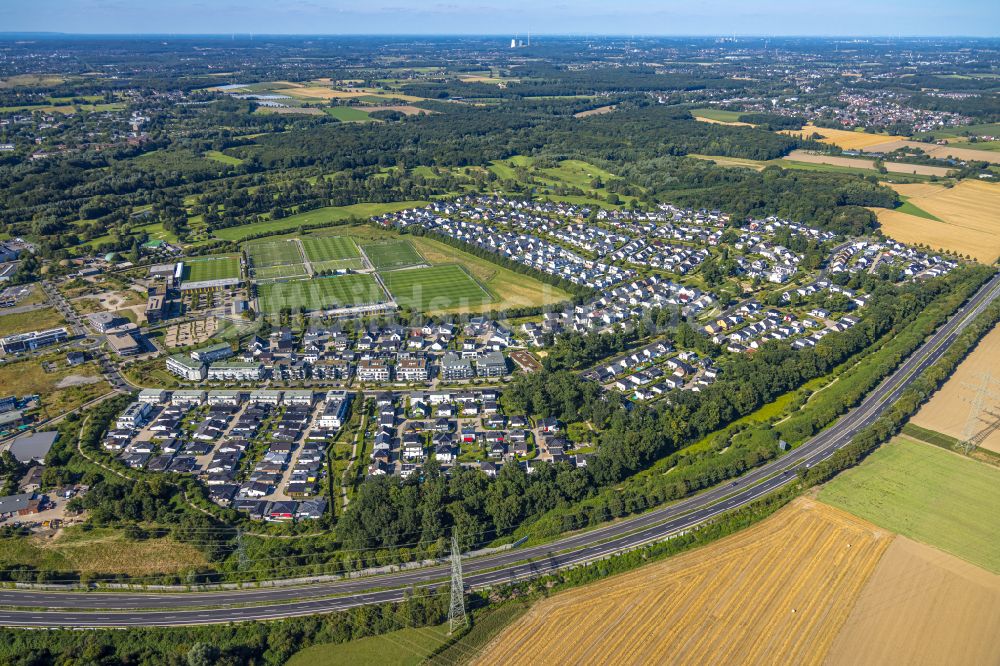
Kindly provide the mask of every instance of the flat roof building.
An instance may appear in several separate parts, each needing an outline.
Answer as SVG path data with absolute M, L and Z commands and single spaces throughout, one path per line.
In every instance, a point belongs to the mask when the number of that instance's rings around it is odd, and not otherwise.
M 205 364 L 199 361 L 193 360 L 190 356 L 183 354 L 177 354 L 169 357 L 166 361 L 166 367 L 168 371 L 185 379 L 196 381 L 204 380 L 206 376 L 206 371 Z
M 60 327 L 55 328 L 12 335 L 0 339 L 0 347 L 6 353 L 17 353 L 34 350 L 68 340 L 69 335 L 66 328 Z

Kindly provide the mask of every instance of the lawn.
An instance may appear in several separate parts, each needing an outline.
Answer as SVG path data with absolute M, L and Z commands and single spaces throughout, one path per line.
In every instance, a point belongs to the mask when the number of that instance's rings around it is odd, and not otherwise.
M 298 241 L 291 239 L 283 240 L 248 244 L 245 248 L 254 268 L 258 269 L 264 267 L 298 264 L 303 263 Z
M 288 279 L 288 278 L 307 277 L 308 274 L 304 263 L 297 263 L 295 264 L 290 264 L 270 266 L 265 266 L 254 269 L 254 279 L 259 280 Z
M 532 277 L 514 272 L 488 260 L 468 253 L 433 239 L 414 236 L 411 241 L 426 260 L 432 264 L 461 264 L 470 274 L 476 280 L 501 300 L 494 304 L 485 304 L 480 308 L 469 307 L 468 311 L 484 311 L 492 309 L 504 309 L 550 305 L 568 300 L 571 296 L 566 292 Z
M 205 158 L 225 164 L 235 166 L 242 164 L 244 160 L 233 156 L 228 155 L 216 150 L 209 150 L 204 153 Z
M 332 223 L 354 218 L 362 220 L 389 212 L 394 212 L 408 208 L 425 206 L 427 201 L 405 201 L 389 203 L 364 203 L 338 207 L 324 207 L 293 215 L 277 220 L 269 220 L 251 224 L 215 230 L 213 233 L 216 238 L 232 241 L 240 241 L 252 235 L 294 230 L 302 226 L 317 225 L 323 223 Z
M 360 253 L 353 239 L 347 236 L 311 236 L 301 240 L 303 247 L 310 262 L 319 262 L 355 258 L 359 257 Z
M 373 267 L 379 270 L 389 270 L 426 263 L 424 259 L 407 240 L 391 240 L 386 242 L 363 245 L 363 250 Z
M 325 109 L 327 114 L 343 122 L 362 122 L 371 120 L 368 112 L 358 108 L 346 106 L 337 106 Z
M 951 553 L 995 573 L 1000 573 L 1000 549 L 997 545 L 997 536 L 1000 532 L 1000 470 L 931 445 L 900 436 L 878 450 L 859 466 L 838 475 L 819 492 L 819 499 L 885 528 Z
M 53 308 L 46 307 L 24 312 L 0 315 L 0 337 L 21 333 L 58 327 L 66 324 L 61 315 Z
M 258 291 L 260 310 L 264 313 L 275 313 L 286 307 L 294 312 L 302 308 L 311 311 L 361 305 L 369 305 L 385 302 L 385 295 L 372 274 L 352 274 L 340 276 L 260 285 Z
M 234 254 L 215 255 L 185 259 L 182 282 L 200 282 L 236 278 L 241 278 L 240 260 L 239 256 Z
M 690 112 L 695 118 L 704 118 L 721 122 L 739 122 L 739 117 L 744 113 L 739 111 L 733 111 L 711 108 L 700 108 L 696 109 L 691 109 Z
M 564 160 L 559 163 L 558 167 L 543 169 L 542 173 L 549 178 L 566 184 L 584 189 L 590 189 L 594 178 L 600 177 L 605 183 L 616 178 L 614 174 L 589 163 L 579 160 Z
M 392 271 L 381 274 L 387 288 L 400 306 L 424 312 L 432 312 L 457 308 L 476 308 L 496 300 L 460 266 L 451 264 L 423 268 Z
M 436 650 L 449 640 L 447 624 L 430 627 L 401 629 L 381 635 L 362 638 L 338 644 L 322 644 L 314 645 L 299 652 L 286 662 L 286 666 L 346 666 L 366 664 L 378 664 L 382 666 L 415 666 L 425 661 Z
M 304 238 L 301 241 L 305 254 L 315 271 L 346 269 L 359 269 L 362 265 L 359 249 L 353 239 L 348 236 L 330 235 L 332 236 L 312 236 Z

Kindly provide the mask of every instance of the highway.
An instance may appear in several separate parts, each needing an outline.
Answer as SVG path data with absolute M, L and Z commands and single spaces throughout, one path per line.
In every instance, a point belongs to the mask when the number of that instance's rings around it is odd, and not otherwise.
M 681 501 L 626 520 L 544 544 L 466 560 L 463 564 L 466 584 L 474 589 L 516 581 L 627 551 L 695 527 L 718 514 L 743 506 L 795 480 L 797 470 L 819 463 L 850 442 L 855 434 L 875 421 L 894 402 L 920 373 L 939 359 L 963 329 L 1000 294 L 1000 274 L 996 275 L 857 406 L 822 432 L 780 458 L 747 473 L 736 482 L 723 484 Z M 410 586 L 420 587 L 447 579 L 449 567 L 440 565 L 379 576 L 297 586 L 218 591 L 163 593 L 125 593 L 0 589 L 0 625 L 15 627 L 47 627 L 70 626 L 76 628 L 193 625 L 282 618 L 337 611 L 360 605 L 400 600 Z

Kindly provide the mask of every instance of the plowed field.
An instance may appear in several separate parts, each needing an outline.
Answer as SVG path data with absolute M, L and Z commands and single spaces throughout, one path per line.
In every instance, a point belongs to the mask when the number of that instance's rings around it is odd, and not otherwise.
M 928 546 L 898 536 L 879 563 L 828 655 L 826 662 L 832 666 L 860 666 L 888 664 L 928 665 L 963 664 L 1000 664 L 1000 577 Z

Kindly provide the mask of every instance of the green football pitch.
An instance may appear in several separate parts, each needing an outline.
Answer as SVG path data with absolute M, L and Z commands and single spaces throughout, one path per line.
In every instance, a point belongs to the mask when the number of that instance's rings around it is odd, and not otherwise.
M 183 260 L 184 268 L 182 278 L 182 282 L 205 282 L 225 279 L 240 278 L 240 261 L 238 255 L 211 255 Z
M 306 255 L 315 272 L 344 269 L 358 269 L 362 267 L 359 249 L 352 238 L 345 236 L 316 236 L 303 238 L 301 242 Z
M 424 259 L 408 241 L 404 240 L 389 241 L 364 245 L 363 249 L 373 267 L 379 270 L 388 270 L 425 263 Z
M 425 312 L 452 309 L 458 307 L 477 307 L 493 302 L 494 298 L 460 266 L 451 264 L 428 267 L 393 271 L 380 274 L 394 300 L 401 306 Z
M 385 295 L 372 274 L 351 274 L 339 276 L 258 285 L 259 307 L 263 313 L 277 313 L 283 308 L 288 308 L 295 312 L 303 308 L 309 311 L 314 311 L 353 306 L 371 305 L 387 301 Z
M 246 250 L 255 269 L 265 267 L 280 265 L 300 264 L 304 261 L 300 252 L 298 242 L 290 240 L 248 244 Z

